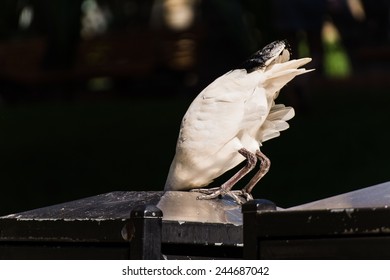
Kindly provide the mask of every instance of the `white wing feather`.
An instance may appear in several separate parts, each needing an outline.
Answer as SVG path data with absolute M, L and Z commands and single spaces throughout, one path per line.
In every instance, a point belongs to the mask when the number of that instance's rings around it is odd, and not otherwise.
M 280 89 L 296 76 L 308 72 L 308 70 L 296 69 L 311 60 L 308 58 L 273 64 L 265 70 L 261 69 L 248 73 L 242 69 L 229 72 L 214 81 L 199 94 L 192 103 L 183 118 L 176 149 L 176 153 L 170 168 L 165 188 L 167 190 L 184 190 L 207 185 L 214 179 L 237 165 L 245 159 L 238 153 L 239 149 L 244 147 L 251 152 L 255 152 L 263 142 L 279 135 L 281 131 L 288 128 L 287 121 L 294 116 L 294 109 L 281 105 L 275 105 L 274 100 L 277 96 Z

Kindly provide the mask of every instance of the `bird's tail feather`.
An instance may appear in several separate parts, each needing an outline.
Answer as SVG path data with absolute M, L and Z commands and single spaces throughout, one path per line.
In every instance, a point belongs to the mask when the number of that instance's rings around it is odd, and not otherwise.
M 273 99 L 276 99 L 281 88 L 282 88 L 295 77 L 311 70 L 301 69 L 289 69 L 280 72 L 274 73 L 275 74 L 269 76 L 264 83 L 263 86 L 265 88 L 266 92 L 273 94 Z
M 270 112 L 265 121 L 260 132 L 261 134 L 258 139 L 262 139 L 263 142 L 279 136 L 281 131 L 288 129 L 290 125 L 286 122 L 294 117 L 295 113 L 293 107 L 287 107 L 282 104 L 277 104 L 272 106 Z
M 266 92 L 273 95 L 268 96 L 269 100 L 272 100 L 272 105 L 268 115 L 262 126 L 262 129 L 258 132 L 262 135 L 256 139 L 262 139 L 262 142 L 266 141 L 279 136 L 280 132 L 290 127 L 287 121 L 294 117 L 295 113 L 293 107 L 287 107 L 282 104 L 275 104 L 274 101 L 277 97 L 281 88 L 282 88 L 296 76 L 315 70 L 313 69 L 298 68 L 311 61 L 311 58 L 303 58 L 301 59 L 292 60 L 279 63 L 275 63 L 265 70 L 266 78 L 263 82 L 262 86 L 264 87 Z
M 286 107 L 285 105 L 281 104 L 276 104 L 272 106 L 269 113 L 267 117 L 268 120 L 272 121 L 276 120 L 280 120 L 287 121 L 294 117 L 294 111 L 292 107 Z
M 298 59 L 289 60 L 282 63 L 277 63 L 270 66 L 267 70 L 267 71 L 272 72 L 276 72 L 274 73 L 280 72 L 284 70 L 293 69 L 297 69 L 302 66 L 310 62 L 312 59 L 308 57 L 304 58 Z M 308 70 L 302 68 L 303 70 L 307 71 L 311 71 L 314 69 Z

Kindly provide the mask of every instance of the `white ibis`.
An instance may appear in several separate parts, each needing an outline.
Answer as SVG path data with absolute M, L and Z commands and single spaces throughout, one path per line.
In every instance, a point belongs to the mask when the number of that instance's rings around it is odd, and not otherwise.
M 258 182 L 267 172 L 270 166 L 270 161 L 260 150 L 262 143 L 280 135 L 280 131 L 286 130 L 289 126 L 287 122 L 294 116 L 294 108 L 274 103 L 280 90 L 296 76 L 312 71 L 300 67 L 310 62 L 312 58 L 305 58 L 290 60 L 290 54 L 286 41 L 275 41 L 257 52 L 251 57 L 238 69 L 233 70 L 219 77 L 204 89 L 193 101 L 182 120 L 174 158 L 171 164 L 164 190 L 176 191 L 189 190 L 201 193 L 198 199 L 210 199 L 225 195 L 231 196 L 239 203 L 252 199 L 251 191 Z M 246 159 L 246 165 L 219 187 L 213 188 L 202 188 L 211 183 L 214 179 L 243 162 Z M 257 172 L 245 187 L 240 190 L 232 190 L 233 186 L 256 166 L 257 160 L 261 163 Z

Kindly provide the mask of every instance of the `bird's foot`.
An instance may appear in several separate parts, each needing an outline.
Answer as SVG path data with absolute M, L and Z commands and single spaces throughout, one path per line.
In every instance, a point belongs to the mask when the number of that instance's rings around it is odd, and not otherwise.
M 220 187 L 216 187 L 212 188 L 201 188 L 189 190 L 192 192 L 197 192 L 203 195 L 198 196 L 197 199 L 201 200 L 205 200 L 217 198 L 219 196 L 221 196 L 225 194 L 225 191 Z
M 240 192 L 240 195 L 246 199 L 246 201 L 254 200 L 253 199 L 253 195 L 252 197 L 251 193 L 248 192 L 244 189 L 241 190 L 237 192 Z
M 253 200 L 253 196 L 249 193 L 243 189 L 241 190 L 233 190 L 226 193 L 226 195 L 228 195 L 234 199 L 238 204 L 243 204 L 248 201 Z
M 243 189 L 241 190 L 226 190 L 221 187 L 217 187 L 213 188 L 202 188 L 189 190 L 192 192 L 197 192 L 203 194 L 197 197 L 198 200 L 207 200 L 216 198 L 220 196 L 226 195 L 229 196 L 235 200 L 238 204 L 242 204 L 253 199 L 252 195 Z

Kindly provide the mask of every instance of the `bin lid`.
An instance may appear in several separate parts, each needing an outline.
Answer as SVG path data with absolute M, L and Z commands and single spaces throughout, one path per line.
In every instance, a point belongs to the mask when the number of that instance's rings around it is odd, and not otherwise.
M 213 223 L 218 223 L 238 225 L 242 225 L 242 219 L 241 206 L 237 204 L 234 200 L 226 196 L 222 199 L 204 200 L 198 200 L 199 193 L 176 191 L 167 191 L 161 198 L 157 205 L 163 212 L 163 220 L 169 221 L 190 222 Z
M 297 206 L 285 209 L 286 210 L 304 210 L 327 209 L 354 208 L 385 208 L 390 207 L 390 182 L 387 182 L 369 187 L 364 188 L 342 194 L 319 200 Z

